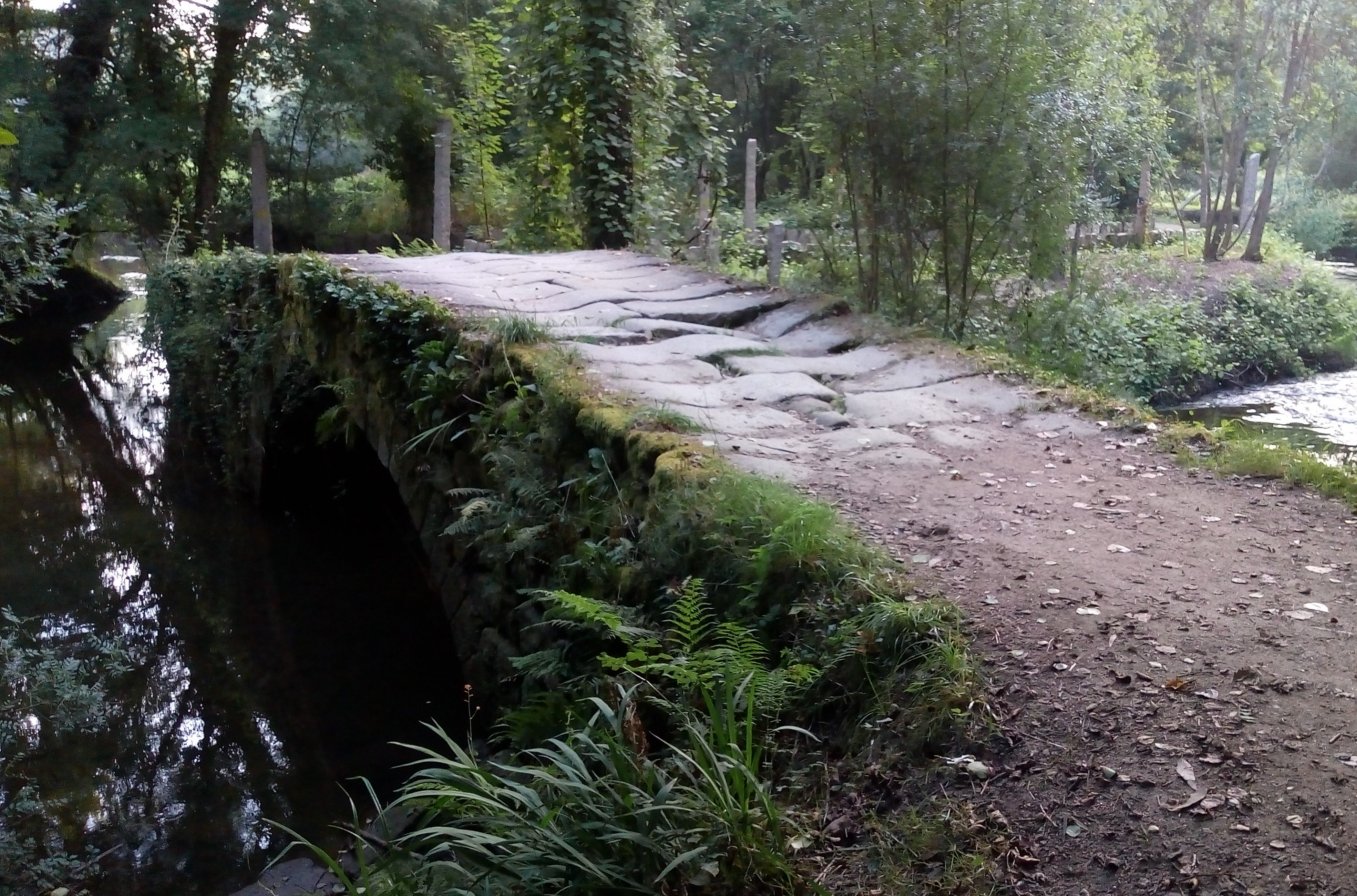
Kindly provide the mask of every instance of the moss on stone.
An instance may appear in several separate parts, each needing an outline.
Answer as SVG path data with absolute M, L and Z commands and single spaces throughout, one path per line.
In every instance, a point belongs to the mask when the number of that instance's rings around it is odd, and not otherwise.
M 489 706 L 513 693 L 514 658 L 548 644 L 552 630 L 524 622 L 523 593 L 562 588 L 653 611 L 665 586 L 697 572 L 704 575 L 715 606 L 783 645 L 831 639 L 845 614 L 882 593 L 900 593 L 886 558 L 868 548 L 828 509 L 787 488 L 735 470 L 692 436 L 660 427 L 631 401 L 605 392 L 559 346 L 494 343 L 483 330 L 466 330 L 455 312 L 389 287 L 346 276 L 316 257 L 267 259 L 243 253 L 173 265 L 153 279 L 151 311 L 164 336 L 172 379 L 172 413 L 188 419 L 234 485 L 256 488 L 269 421 L 288 407 L 290 382 L 335 383 L 336 414 L 370 441 L 418 520 L 433 582 L 443 589 L 465 675 Z

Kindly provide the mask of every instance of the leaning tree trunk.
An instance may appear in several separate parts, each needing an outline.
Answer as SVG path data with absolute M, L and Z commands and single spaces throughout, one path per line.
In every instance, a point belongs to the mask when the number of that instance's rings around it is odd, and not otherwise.
M 1312 53 L 1316 7 L 1312 3 L 1308 8 L 1308 15 L 1294 20 L 1292 26 L 1287 67 L 1279 108 L 1283 119 L 1287 118 L 1295 95 L 1304 76 Z M 1271 203 L 1275 178 L 1282 147 L 1290 139 L 1291 133 L 1284 133 L 1270 149 L 1262 189 L 1255 206 L 1254 218 L 1248 241 L 1243 254 L 1245 260 L 1258 262 L 1262 260 L 1262 241 Z

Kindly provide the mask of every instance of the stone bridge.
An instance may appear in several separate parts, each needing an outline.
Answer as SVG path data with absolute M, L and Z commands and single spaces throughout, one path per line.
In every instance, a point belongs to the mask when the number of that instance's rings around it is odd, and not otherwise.
M 379 255 L 332 256 L 339 267 L 422 294 L 471 313 L 523 317 L 542 324 L 583 358 L 604 389 L 627 393 L 690 419 L 729 459 L 748 470 L 802 483 L 828 468 L 842 471 L 865 464 L 938 468 L 953 454 L 985 439 L 974 424 L 1022 412 L 1016 426 L 1034 433 L 1069 426 L 1073 417 L 1025 413 L 1035 404 L 1027 394 L 978 373 L 945 348 L 927 343 L 885 344 L 890 335 L 848 314 L 844 303 L 796 296 L 627 252 L 579 252 L 543 255 L 464 253 L 397 259 Z

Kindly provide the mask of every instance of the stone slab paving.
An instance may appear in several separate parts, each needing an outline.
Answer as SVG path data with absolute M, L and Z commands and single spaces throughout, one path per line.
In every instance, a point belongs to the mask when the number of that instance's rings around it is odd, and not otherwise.
M 1018 432 L 1034 434 L 1069 426 L 1069 416 L 1039 412 L 1037 397 L 975 371 L 953 353 L 923 343 L 885 344 L 867 324 L 847 314 L 843 302 L 801 298 L 630 252 L 580 252 L 528 255 L 461 252 L 415 258 L 389 258 L 377 255 L 332 256 L 334 262 L 356 273 L 396 284 L 472 314 L 529 316 L 546 326 L 588 366 L 604 389 L 686 416 L 702 429 L 701 437 L 746 469 L 795 481 L 806 481 L 818 470 L 857 463 L 943 470 L 956 452 L 979 448 L 992 437 L 977 423 L 1000 420 Z

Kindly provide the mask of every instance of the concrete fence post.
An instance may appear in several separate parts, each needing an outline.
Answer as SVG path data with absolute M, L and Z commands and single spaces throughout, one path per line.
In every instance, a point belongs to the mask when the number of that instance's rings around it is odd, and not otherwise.
M 744 185 L 743 228 L 747 239 L 752 239 L 756 230 L 757 224 L 756 206 L 757 200 L 757 166 L 758 144 L 757 139 L 749 138 L 746 143 Z
M 255 250 L 263 254 L 272 254 L 274 250 L 267 165 L 267 145 L 260 128 L 254 128 L 251 134 L 250 155 L 252 220 L 253 224 L 253 245 Z
M 435 136 L 435 150 L 433 186 L 433 242 L 440 250 L 447 251 L 451 250 L 451 166 L 452 122 L 447 118 L 441 118 Z
M 780 285 L 780 275 L 782 262 L 783 246 L 785 238 L 785 228 L 783 220 L 774 220 L 770 226 L 767 245 L 768 269 L 768 282 L 771 287 L 776 287 Z

